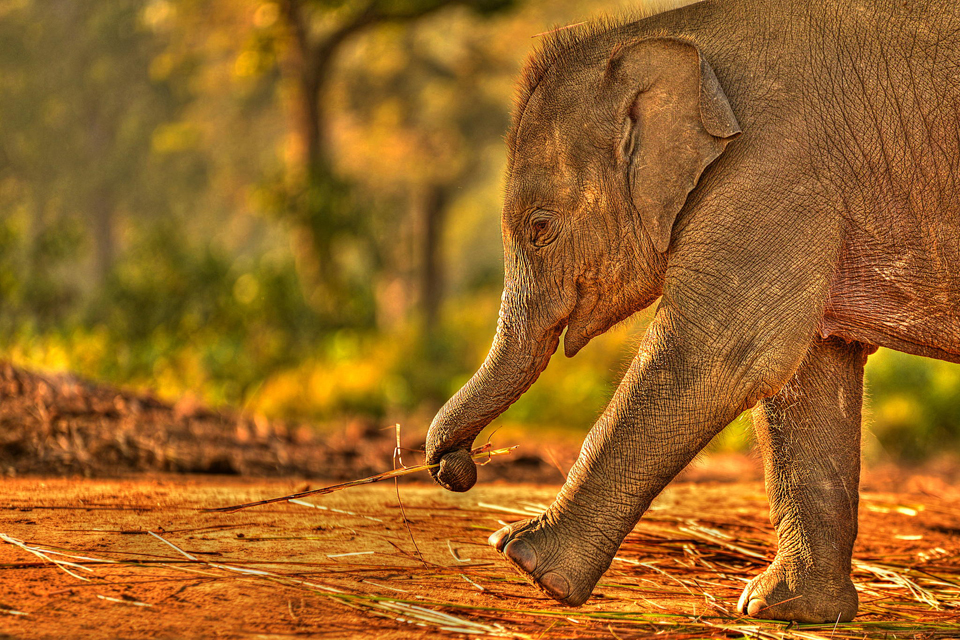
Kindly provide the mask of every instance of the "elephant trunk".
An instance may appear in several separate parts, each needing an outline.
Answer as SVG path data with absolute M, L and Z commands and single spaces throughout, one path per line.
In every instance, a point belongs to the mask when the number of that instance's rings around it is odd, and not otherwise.
M 517 306 L 513 303 L 507 286 L 504 293 L 496 336 L 484 363 L 472 377 L 439 411 L 429 429 L 426 442 L 426 460 L 428 464 L 440 463 L 440 467 L 431 471 L 436 481 L 449 490 L 460 492 L 467 491 L 476 483 L 477 470 L 469 452 L 476 437 L 489 423 L 502 413 L 530 387 L 544 369 L 558 346 L 563 324 L 537 331 L 525 331 L 521 328 L 533 323 L 516 321 Z

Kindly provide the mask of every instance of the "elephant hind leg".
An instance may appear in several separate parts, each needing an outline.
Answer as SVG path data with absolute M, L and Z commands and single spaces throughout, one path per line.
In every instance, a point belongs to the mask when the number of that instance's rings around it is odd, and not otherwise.
M 816 342 L 792 379 L 774 396 L 763 400 L 753 412 L 757 440 L 763 456 L 767 491 L 771 509 L 771 520 L 777 531 L 779 545 L 776 559 L 766 571 L 748 584 L 737 606 L 742 613 L 760 618 L 816 622 L 848 621 L 856 615 L 859 600 L 850 577 L 852 551 L 857 532 L 863 366 L 870 351 L 868 346 L 830 339 Z

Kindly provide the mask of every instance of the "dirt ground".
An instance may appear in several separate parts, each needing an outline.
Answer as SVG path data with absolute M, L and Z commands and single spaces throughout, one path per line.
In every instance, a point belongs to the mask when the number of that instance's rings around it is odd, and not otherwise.
M 852 624 L 799 626 L 742 619 L 733 610 L 744 583 L 769 563 L 776 551 L 757 461 L 749 456 L 715 456 L 696 461 L 658 500 L 628 539 L 587 605 L 571 610 L 541 596 L 484 542 L 502 524 L 534 515 L 552 500 L 577 451 L 576 443 L 531 443 L 480 468 L 478 487 L 466 494 L 450 494 L 429 483 L 423 473 L 400 480 L 400 497 L 391 483 L 354 488 L 293 503 L 272 504 L 229 514 L 204 510 L 278 496 L 392 469 L 395 433 L 361 418 L 325 432 L 302 425 L 274 422 L 228 410 L 212 411 L 188 399 L 171 405 L 146 394 L 119 390 L 66 375 L 37 374 L 0 363 L 0 508 L 0 638 L 222 638 L 486 636 L 524 638 L 798 638 L 960 638 L 960 463 L 949 457 L 914 471 L 889 466 L 866 473 L 854 577 L 861 596 L 861 615 Z M 404 446 L 413 451 L 422 447 L 422 433 L 404 433 Z M 415 451 L 403 454 L 408 465 L 421 462 Z
M 117 480 L 17 478 L 1 481 L 0 537 L 0 638 L 147 638 L 426 637 L 466 635 L 529 638 L 727 637 L 798 638 L 960 638 L 960 496 L 943 484 L 903 493 L 864 493 L 854 576 L 861 598 L 861 615 L 851 624 L 800 627 L 742 619 L 732 613 L 743 583 L 763 567 L 775 551 L 765 497 L 760 483 L 679 483 L 668 488 L 628 540 L 588 604 L 572 610 L 542 597 L 483 543 L 500 525 L 535 513 L 551 500 L 558 487 L 495 483 L 453 495 L 433 486 L 400 482 L 405 526 L 394 485 L 387 483 L 345 490 L 296 504 L 283 503 L 226 514 L 202 510 L 304 490 L 303 481 L 258 481 L 216 477 L 165 476 Z

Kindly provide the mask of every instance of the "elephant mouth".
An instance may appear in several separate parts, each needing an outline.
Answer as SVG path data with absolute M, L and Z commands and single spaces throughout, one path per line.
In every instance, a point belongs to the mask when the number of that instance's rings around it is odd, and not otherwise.
M 564 345 L 564 352 L 567 357 L 573 357 L 594 338 L 601 335 L 620 323 L 625 321 L 638 311 L 646 308 L 656 302 L 660 295 L 659 292 L 654 295 L 645 296 L 632 304 L 626 303 L 621 308 L 615 309 L 613 314 L 602 314 L 595 298 L 591 297 L 588 305 L 578 304 L 569 317 L 563 339 Z
M 564 344 L 564 353 L 566 357 L 570 358 L 576 355 L 595 336 L 588 333 L 587 328 L 581 325 L 577 325 L 569 324 L 566 329 L 563 340 Z
M 574 356 L 595 337 L 604 332 L 604 326 L 597 319 L 598 296 L 592 292 L 580 297 L 576 305 L 565 321 L 566 328 L 563 339 L 565 356 L 569 358 Z

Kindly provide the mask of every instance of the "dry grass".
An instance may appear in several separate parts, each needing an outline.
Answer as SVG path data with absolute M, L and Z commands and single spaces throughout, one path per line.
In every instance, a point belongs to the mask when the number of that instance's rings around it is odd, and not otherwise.
M 291 502 L 305 497 L 325 495 L 346 489 L 366 485 L 419 473 L 440 467 L 439 463 L 430 465 L 426 464 L 411 466 L 403 466 L 401 461 L 401 467 L 364 478 L 315 489 L 307 490 L 283 496 L 236 505 L 207 509 L 211 512 L 232 513 L 250 508 L 283 502 Z M 473 461 L 484 464 L 495 457 L 508 454 L 517 449 L 519 445 L 494 450 L 489 443 L 470 451 Z M 400 446 L 399 425 L 397 425 L 397 445 L 394 451 L 395 464 L 399 457 Z
M 794 625 L 741 618 L 731 609 L 744 583 L 772 560 L 773 538 L 762 507 L 755 502 L 724 504 L 715 497 L 696 502 L 698 491 L 692 486 L 655 507 L 628 538 L 587 606 L 572 610 L 542 598 L 480 542 L 503 521 L 541 512 L 544 491 L 500 492 L 495 500 L 439 504 L 432 489 L 404 490 L 409 529 L 424 556 L 419 561 L 396 508 L 385 507 L 391 492 L 372 488 L 381 507 L 374 512 L 366 501 L 339 496 L 338 508 L 309 510 L 309 531 L 300 524 L 310 503 L 299 500 L 269 513 L 283 528 L 259 526 L 226 515 L 194 512 L 197 527 L 188 529 L 102 532 L 99 550 L 72 548 L 2 536 L 27 562 L 0 566 L 4 570 L 51 566 L 73 583 L 103 587 L 97 597 L 130 610 L 158 610 L 165 603 L 116 588 L 160 580 L 185 585 L 243 584 L 263 591 L 263 615 L 292 619 L 305 610 L 322 612 L 331 634 L 388 632 L 427 636 L 439 634 L 521 638 L 631 638 L 653 635 L 668 639 L 721 638 L 960 638 L 960 550 L 951 536 L 936 538 L 937 527 L 960 520 L 960 510 L 929 501 L 921 506 L 868 498 L 865 511 L 889 509 L 906 524 L 930 516 L 932 526 L 909 529 L 910 534 L 892 534 L 878 525 L 868 526 L 855 563 L 854 578 L 861 596 L 861 614 L 853 624 Z M 19 619 L 43 615 L 24 606 L 0 607 L 0 614 Z M 204 552 L 195 551 L 198 530 L 212 534 Z M 134 554 L 125 542 L 131 533 L 139 533 L 140 545 Z M 267 543 L 274 555 L 253 552 Z M 276 601 L 286 601 L 288 606 L 274 609 Z M 888 522 L 877 513 L 875 523 Z

